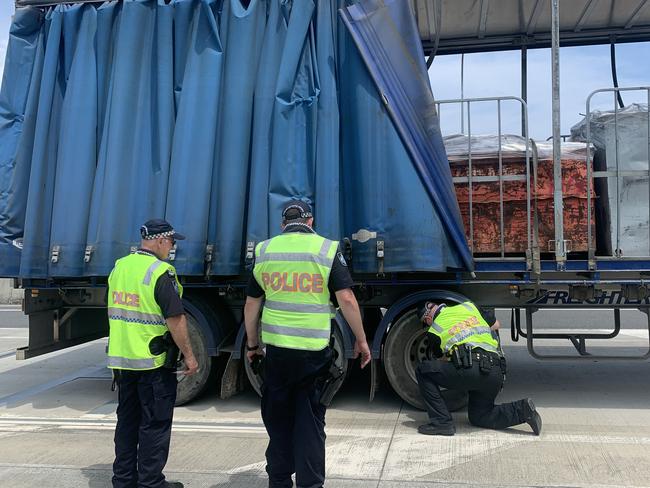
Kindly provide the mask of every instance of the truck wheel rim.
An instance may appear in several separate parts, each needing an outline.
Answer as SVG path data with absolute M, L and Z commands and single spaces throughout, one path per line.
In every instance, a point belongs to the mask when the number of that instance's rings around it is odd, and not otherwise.
M 417 382 L 415 371 L 415 369 L 418 363 L 424 360 L 430 359 L 428 353 L 429 341 L 427 335 L 424 330 L 415 330 L 407 340 L 403 359 L 404 365 L 409 376 L 414 382 Z M 414 314 L 412 320 L 417 320 Z

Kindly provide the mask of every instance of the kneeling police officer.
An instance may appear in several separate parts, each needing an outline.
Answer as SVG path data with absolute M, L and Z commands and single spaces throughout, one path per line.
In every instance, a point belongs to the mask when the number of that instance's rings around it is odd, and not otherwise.
M 450 306 L 428 302 L 420 309 L 419 318 L 428 328 L 431 351 L 438 360 L 423 360 L 416 368 L 418 383 L 429 417 L 429 423 L 420 426 L 417 431 L 426 435 L 454 435 L 455 431 L 452 418 L 440 392 L 440 387 L 469 392 L 468 415 L 470 423 L 476 426 L 494 429 L 503 429 L 528 422 L 535 435 L 541 434 L 542 420 L 530 398 L 495 406 L 494 400 L 502 388 L 506 371 L 505 358 L 502 354 L 496 335 L 499 325 L 493 310 L 480 311 L 472 302 L 467 301 L 458 305 Z
M 115 433 L 115 457 L 112 482 L 114 488 L 183 488 L 183 483 L 166 481 L 162 472 L 168 456 L 177 383 L 175 371 L 178 348 L 183 353 L 186 368 L 181 374 L 190 375 L 198 372 L 198 365 L 191 348 L 181 296 L 182 289 L 172 265 L 164 261 L 177 240 L 185 239 L 175 231 L 169 223 L 161 219 L 153 219 L 145 223 L 140 230 L 142 238 L 141 246 L 136 252 L 117 260 L 108 280 L 108 309 L 109 327 L 108 367 L 112 369 L 119 389 L 118 394 L 117 423 Z

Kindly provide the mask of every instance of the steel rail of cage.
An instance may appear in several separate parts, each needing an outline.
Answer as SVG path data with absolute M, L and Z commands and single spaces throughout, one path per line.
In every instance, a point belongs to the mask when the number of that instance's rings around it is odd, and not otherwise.
M 537 339 L 566 339 L 570 340 L 580 355 L 589 355 L 586 351 L 585 339 L 608 339 L 617 337 L 621 330 L 620 321 L 620 308 L 614 308 L 614 330 L 609 333 L 536 333 L 532 336 Z M 519 337 L 528 338 L 528 334 L 524 332 L 521 327 L 521 322 L 520 309 L 513 309 L 511 316 L 511 339 L 515 342 L 519 341 Z M 533 309 L 526 309 L 528 319 L 529 312 L 532 320 Z
M 437 112 L 441 116 L 440 105 L 460 104 L 462 114 L 467 107 L 467 131 L 468 168 L 466 177 L 453 177 L 454 183 L 468 183 L 469 228 L 469 241 L 470 249 L 474 252 L 473 183 L 498 182 L 499 186 L 500 244 L 500 257 L 505 259 L 505 241 L 504 192 L 503 188 L 504 182 L 521 181 L 526 181 L 527 247 L 530 251 L 533 247 L 533 238 L 531 224 L 532 213 L 531 206 L 531 186 L 530 163 L 532 154 L 528 132 L 528 110 L 526 101 L 519 97 L 513 96 L 464 98 L 440 100 L 435 101 Z M 498 135 L 498 165 L 499 171 L 497 176 L 474 176 L 472 171 L 473 167 L 471 117 L 471 104 L 490 102 L 496 103 L 496 107 Z M 525 146 L 525 175 L 503 175 L 502 128 L 502 102 L 512 101 L 520 103 L 523 123 Z M 527 256 L 526 258 L 528 270 L 532 268 L 531 260 Z M 474 257 L 475 261 L 483 259 Z M 527 251 L 526 256 L 530 255 Z
M 591 201 L 592 179 L 616 177 L 616 243 L 613 252 L 613 258 L 623 258 L 621 247 L 621 207 L 620 203 L 622 178 L 627 177 L 650 177 L 650 86 L 640 87 L 613 87 L 594 90 L 588 96 L 586 100 L 586 133 L 587 157 L 586 161 L 587 179 L 587 208 L 591 210 Z M 617 102 L 618 95 L 622 92 L 630 92 L 633 91 L 645 91 L 648 105 L 647 120 L 648 170 L 622 170 L 619 146 L 619 108 Z M 609 167 L 604 171 L 592 171 L 590 145 L 591 147 L 591 107 L 592 99 L 595 95 L 609 92 L 613 94 L 614 106 L 614 138 L 615 170 L 610 172 Z M 596 270 L 597 266 L 592 231 L 592 215 L 588 210 L 587 217 L 589 260 L 590 270 Z M 649 197 L 648 208 L 648 217 L 649 247 L 650 245 L 650 178 L 648 178 L 648 192 Z M 646 257 L 650 260 L 650 246 Z M 638 260 L 645 257 L 637 257 Z
M 573 333 L 569 332 L 557 333 L 533 333 L 533 314 L 539 309 L 557 309 L 557 306 L 542 306 L 536 305 L 525 308 L 526 318 L 526 333 L 521 329 L 520 308 L 513 309 L 511 317 L 511 338 L 514 342 L 518 341 L 520 336 L 525 338 L 528 352 L 534 358 L 542 361 L 555 360 L 569 360 L 573 361 L 596 360 L 616 361 L 621 360 L 645 360 L 650 359 L 650 306 L 635 307 L 646 315 L 648 335 L 648 349 L 641 355 L 622 355 L 592 354 L 587 351 L 586 340 L 601 340 L 615 338 L 621 332 L 620 317 L 620 308 L 614 308 L 614 329 L 608 333 Z M 579 355 L 553 354 L 543 354 L 535 350 L 534 339 L 568 339 L 576 350 Z

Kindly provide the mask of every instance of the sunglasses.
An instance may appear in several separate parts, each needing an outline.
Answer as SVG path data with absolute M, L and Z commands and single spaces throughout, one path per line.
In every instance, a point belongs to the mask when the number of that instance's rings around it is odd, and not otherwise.
M 165 237 L 162 239 L 167 240 L 171 243 L 172 247 L 173 246 L 176 244 L 176 240 L 174 238 L 170 237 Z

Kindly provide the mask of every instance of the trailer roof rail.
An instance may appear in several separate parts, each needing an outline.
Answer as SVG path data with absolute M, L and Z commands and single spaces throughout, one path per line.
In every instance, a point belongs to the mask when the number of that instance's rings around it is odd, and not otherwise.
M 528 48 L 549 48 L 552 42 L 551 27 L 552 20 L 550 0 L 501 0 L 497 1 L 482 0 L 478 2 L 474 0 L 409 0 L 423 44 L 426 55 L 469 53 L 520 49 L 524 46 Z M 612 43 L 613 38 L 616 43 L 650 41 L 650 0 L 618 2 L 613 9 L 614 0 L 573 0 L 562 4 L 562 15 L 560 27 L 560 45 L 565 46 L 574 46 Z M 15 0 L 16 7 L 45 7 L 61 4 L 84 3 L 103 3 L 108 0 Z

